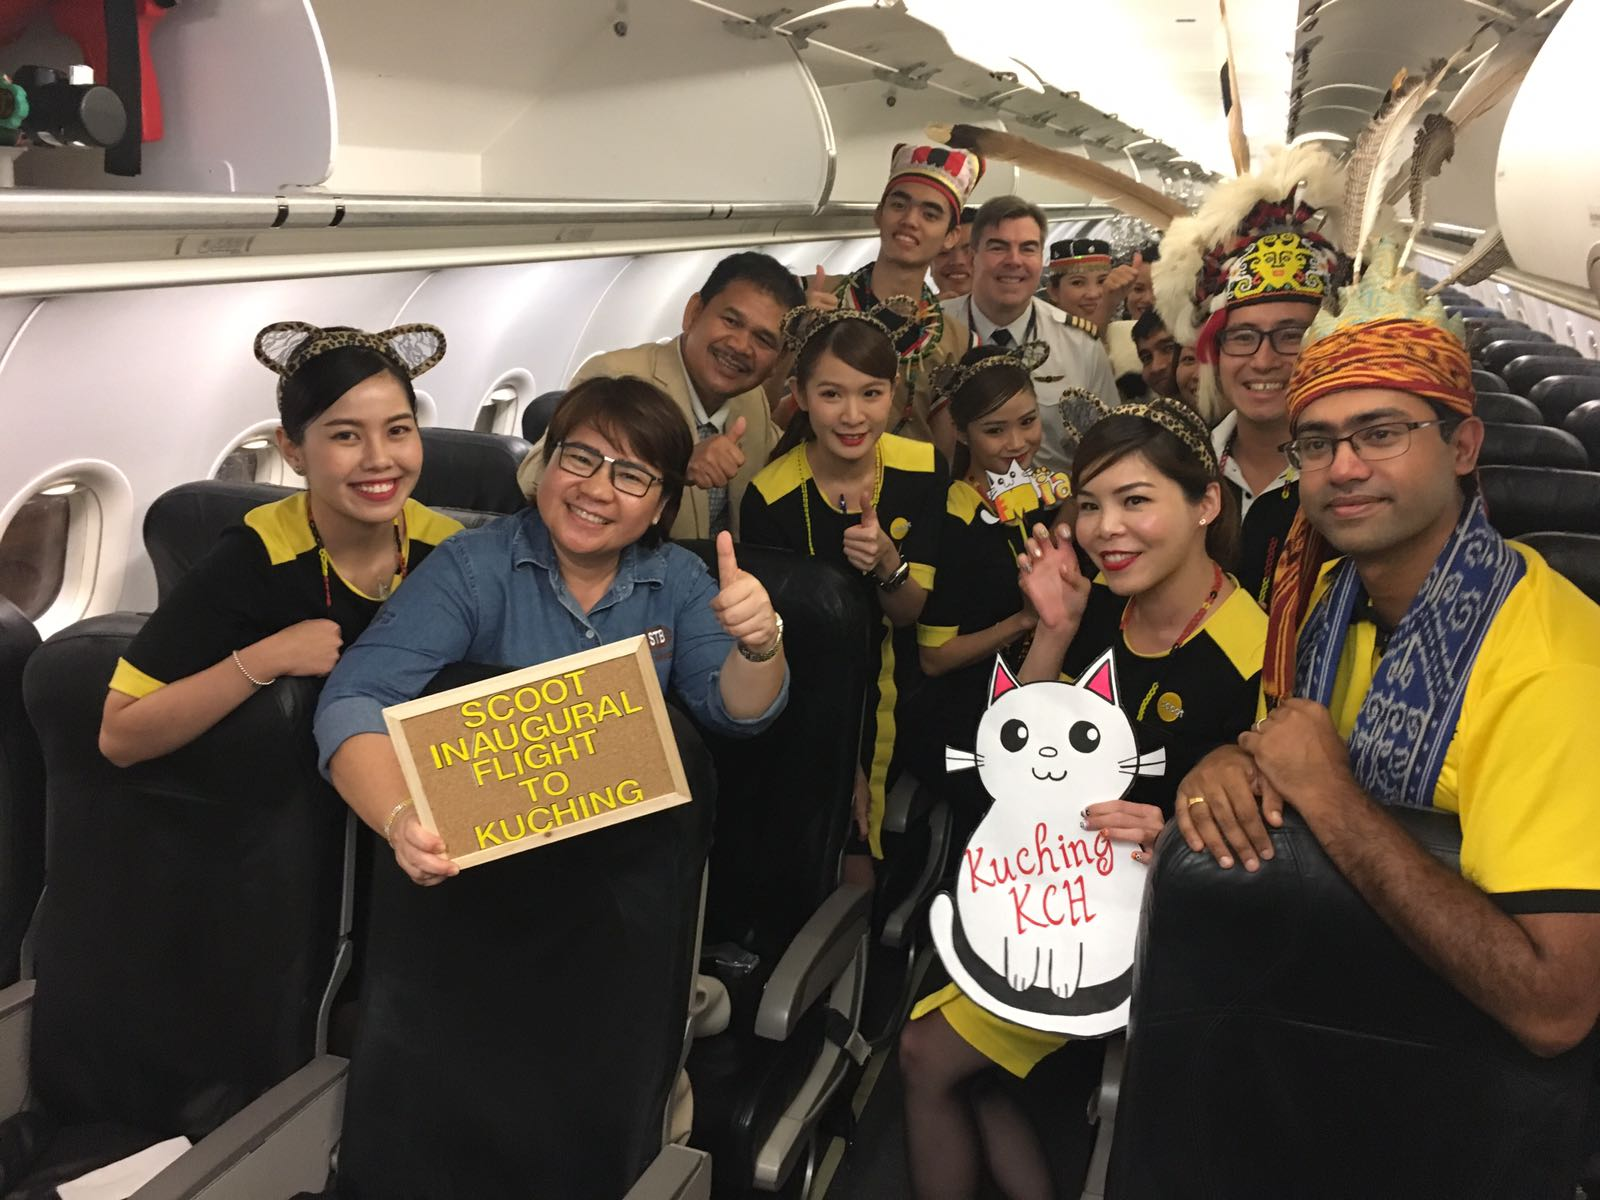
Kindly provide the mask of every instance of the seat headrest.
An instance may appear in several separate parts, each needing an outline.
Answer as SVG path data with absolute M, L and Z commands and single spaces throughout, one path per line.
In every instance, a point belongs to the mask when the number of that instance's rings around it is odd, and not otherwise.
M 1481 352 L 1481 358 L 1489 369 L 1498 373 L 1510 362 L 1520 357 L 1527 356 L 1580 358 L 1581 354 L 1574 348 L 1556 344 L 1547 337 L 1541 338 L 1514 336 L 1492 341 L 1485 345 Z
M 533 399 L 524 411 L 522 418 L 523 438 L 531 444 L 537 443 L 542 438 L 556 407 L 565 394 L 564 390 L 543 393 Z
M 1544 530 L 1600 533 L 1600 473 L 1519 465 L 1485 466 L 1479 472 L 1482 493 L 1491 522 L 1504 537 L 1516 537 L 1525 533 Z
M 1535 353 L 1512 358 L 1503 368 L 1501 373 L 1512 391 L 1527 396 L 1536 384 L 1547 377 L 1558 375 L 1600 375 L 1600 362 L 1576 357 L 1545 353 Z
M 154 568 L 159 602 L 163 602 L 187 573 L 212 548 L 223 531 L 242 522 L 249 511 L 291 494 L 294 489 L 270 484 L 206 480 L 178 485 L 159 496 L 146 511 L 143 527 L 145 548 Z
M 19 976 L 19 951 L 42 882 L 44 866 L 44 769 L 38 740 L 23 705 L 23 678 L 26 664 L 41 642 L 34 624 L 12 603 L 0 596 L 0 988 L 16 982 Z
M 431 506 L 505 514 L 520 511 L 527 503 L 516 481 L 516 469 L 531 447 L 522 438 L 464 430 L 432 427 L 421 429 L 424 452 L 422 470 L 412 495 L 417 501 Z
M 1600 398 L 1600 376 L 1559 374 L 1545 377 L 1531 387 L 1527 396 L 1539 409 L 1545 422 L 1558 425 L 1575 408 L 1592 399 Z
M 1485 422 L 1508 424 L 1528 424 L 1537 425 L 1543 423 L 1543 417 L 1538 407 L 1529 399 L 1514 394 L 1479 390 L 1476 395 L 1475 414 Z
M 1588 455 L 1583 446 L 1572 434 L 1544 425 L 1491 423 L 1487 427 L 1478 461 L 1481 465 L 1522 465 L 1587 470 L 1590 466 Z

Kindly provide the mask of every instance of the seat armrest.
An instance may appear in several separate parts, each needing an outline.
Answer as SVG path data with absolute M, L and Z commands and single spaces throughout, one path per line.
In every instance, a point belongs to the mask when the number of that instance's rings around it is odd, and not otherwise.
M 902 771 L 887 796 L 883 827 L 886 832 L 902 834 L 925 818 L 937 799 L 932 790 L 922 785 L 908 772 Z
M 704 1152 L 677 1145 L 667 1145 L 625 1196 L 623 1200 L 710 1200 L 710 1158 Z
M 0 1119 L 9 1118 L 24 1109 L 30 1086 L 31 1062 L 31 1016 L 35 982 L 30 978 L 0 990 Z
M 765 985 L 754 1028 L 757 1035 L 772 1040 L 785 1041 L 815 1000 L 835 982 L 852 960 L 858 946 L 869 930 L 870 896 L 866 888 L 852 884 L 841 884 L 817 909 L 788 946 Z
M 300 1191 L 319 1192 L 326 1186 L 332 1152 L 340 1137 L 347 1059 L 323 1054 L 247 1105 L 133 1194 L 132 1200 L 174 1200 L 295 1194 Z

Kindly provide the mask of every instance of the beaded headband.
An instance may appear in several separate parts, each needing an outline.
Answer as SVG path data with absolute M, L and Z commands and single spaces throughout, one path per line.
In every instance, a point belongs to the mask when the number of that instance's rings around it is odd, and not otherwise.
M 809 342 L 826 328 L 845 320 L 864 321 L 883 333 L 893 346 L 897 334 L 880 318 L 880 314 L 892 314 L 912 323 L 926 323 L 927 318 L 919 312 L 919 301 L 909 296 L 893 296 L 866 310 L 847 308 L 824 309 L 800 306 L 790 309 L 783 317 L 780 328 L 785 348 L 798 357 Z M 903 324 L 898 331 L 904 333 Z
M 967 383 L 985 370 L 996 367 L 1009 367 L 1021 370 L 1029 376 L 1048 358 L 1049 348 L 1044 342 L 1034 341 L 1020 344 L 999 353 L 987 355 L 970 364 L 956 363 L 945 364 L 934 370 L 930 376 L 931 396 L 929 403 L 929 414 L 942 410 Z
M 1149 422 L 1170 433 L 1188 448 L 1212 475 L 1219 469 L 1215 451 L 1205 424 L 1197 412 L 1182 402 L 1159 398 L 1153 401 L 1111 406 L 1086 390 L 1074 388 L 1065 393 L 1062 408 L 1064 415 L 1068 410 L 1065 400 L 1070 396 L 1086 400 L 1100 413 L 1100 419 L 1082 429 L 1063 416 L 1067 430 L 1081 442 L 1090 430 L 1102 420 L 1114 416 L 1135 417 Z
M 262 364 L 286 379 L 312 358 L 337 349 L 358 346 L 376 352 L 393 362 L 410 380 L 435 366 L 446 353 L 446 340 L 442 331 L 432 325 L 420 323 L 404 324 L 376 334 L 356 329 L 338 328 L 324 329 L 305 322 L 285 321 L 268 325 L 258 333 L 254 346 L 255 355 Z

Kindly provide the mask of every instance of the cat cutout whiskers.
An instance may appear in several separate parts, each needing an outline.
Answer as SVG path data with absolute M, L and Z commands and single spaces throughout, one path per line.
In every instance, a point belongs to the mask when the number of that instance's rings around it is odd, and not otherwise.
M 1080 826 L 1087 806 L 1123 797 L 1134 778 L 1165 773 L 1165 750 L 1139 753 L 1132 723 L 1120 706 L 1112 649 L 1105 651 L 1073 685 L 1050 680 L 1022 686 L 997 657 L 973 752 L 946 748 L 947 771 L 976 769 L 992 804 L 965 848 L 954 894 L 937 895 L 929 912 L 935 946 L 952 979 L 970 999 L 995 1015 L 1024 1026 L 1079 1037 L 1107 1035 L 1126 1026 L 1130 1004 L 1134 948 L 1147 868 L 1132 856 L 1137 847 Z

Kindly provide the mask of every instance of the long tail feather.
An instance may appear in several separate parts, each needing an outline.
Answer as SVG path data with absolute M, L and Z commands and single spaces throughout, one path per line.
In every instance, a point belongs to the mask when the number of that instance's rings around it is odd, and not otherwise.
M 1444 164 L 1452 158 L 1455 148 L 1454 127 L 1447 117 L 1431 112 L 1425 117 L 1416 137 L 1407 180 L 1412 227 L 1398 261 L 1398 267 L 1403 268 L 1426 221 L 1426 184 L 1440 173 Z
M 1384 167 L 1401 142 L 1405 130 L 1435 92 L 1459 53 L 1455 55 L 1435 63 L 1425 77 L 1399 77 L 1373 120 L 1357 139 L 1347 165 L 1343 241 L 1346 248 L 1354 257 L 1354 275 L 1359 278 L 1366 242 L 1375 225 L 1383 200 Z
M 1250 169 L 1250 158 L 1249 147 L 1245 135 L 1234 49 L 1228 17 L 1226 0 L 1218 0 L 1227 51 L 1227 59 L 1224 70 L 1223 105 L 1228 124 L 1228 137 L 1236 174 L 1241 175 L 1247 174 Z
M 1498 270 L 1511 264 L 1512 258 L 1497 225 L 1484 231 L 1467 252 L 1457 263 L 1455 269 L 1436 285 L 1428 291 L 1427 295 L 1434 295 L 1455 284 L 1469 285 L 1481 282 Z
M 992 160 L 1005 161 L 1082 189 L 1115 207 L 1162 230 L 1188 210 L 1180 202 L 1134 180 L 1115 169 L 1078 154 L 1048 148 L 1012 133 L 964 124 L 927 126 L 928 137 L 956 148 L 970 150 Z

